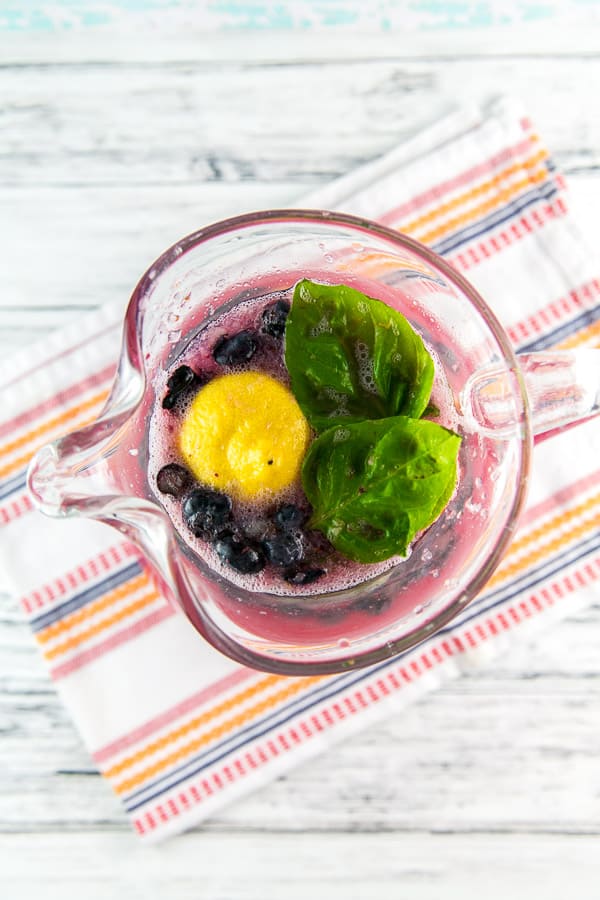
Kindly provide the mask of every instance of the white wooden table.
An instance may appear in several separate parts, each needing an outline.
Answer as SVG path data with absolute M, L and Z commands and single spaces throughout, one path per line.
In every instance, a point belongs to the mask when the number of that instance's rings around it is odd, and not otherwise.
M 505 90 L 521 96 L 571 182 L 574 205 L 593 240 L 600 208 L 600 28 L 565 28 L 528 29 L 365 35 L 352 31 L 200 34 L 189 28 L 117 38 L 93 34 L 14 33 L 1 44 L 0 65 L 0 354 L 33 341 L 80 312 L 127 293 L 149 261 L 178 237 L 211 220 L 251 209 L 281 205 L 387 149 L 447 99 L 482 98 Z M 0 895 L 4 898 L 210 898 L 214 900 L 269 900 L 273 898 L 488 898 L 600 897 L 600 603 L 498 660 L 427 697 L 404 714 L 303 766 L 191 832 L 157 848 L 139 846 L 108 787 L 99 779 L 38 658 L 37 651 L 14 603 L 7 599 L 0 605 Z

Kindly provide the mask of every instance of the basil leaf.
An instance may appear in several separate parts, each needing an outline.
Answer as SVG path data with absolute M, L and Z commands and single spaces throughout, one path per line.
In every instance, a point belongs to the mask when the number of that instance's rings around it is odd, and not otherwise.
M 397 554 L 404 555 L 416 534 L 433 523 L 447 504 L 455 488 L 457 473 L 457 456 L 461 437 L 433 422 L 402 417 L 332 427 L 319 436 L 310 447 L 302 468 L 303 488 L 314 510 L 308 526 L 322 531 L 337 550 L 350 559 L 363 563 L 379 562 Z
M 404 415 L 417 419 L 423 414 L 429 401 L 434 375 L 433 362 L 421 339 L 401 313 L 345 285 L 325 285 L 303 280 L 296 285 L 285 333 L 285 361 L 290 376 L 292 390 L 302 410 L 317 433 L 340 422 L 348 423 Z

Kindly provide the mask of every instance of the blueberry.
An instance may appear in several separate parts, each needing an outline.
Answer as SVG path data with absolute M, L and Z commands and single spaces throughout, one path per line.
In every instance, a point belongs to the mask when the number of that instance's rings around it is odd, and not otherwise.
M 307 585 L 314 582 L 325 574 L 325 570 L 318 568 L 308 568 L 304 569 L 294 566 L 284 572 L 283 575 L 284 579 L 289 583 L 296 585 Z
M 382 596 L 376 597 L 367 597 L 358 600 L 353 604 L 353 608 L 375 615 L 383 612 L 391 605 L 391 598 Z
M 290 309 L 290 303 L 283 300 L 279 300 L 264 309 L 262 315 L 262 322 L 261 331 L 276 338 L 282 338 L 285 331 L 286 322 Z
M 198 489 L 192 491 L 186 498 L 183 504 L 183 515 L 185 523 L 195 536 L 207 539 L 213 538 L 226 527 L 231 518 L 231 510 L 232 506 L 230 498 L 224 494 L 208 489 Z
M 201 381 L 200 377 L 188 365 L 182 365 L 174 371 L 167 381 L 167 392 L 162 402 L 163 408 L 169 410 L 173 409 L 180 398 L 187 391 L 200 385 Z
M 303 558 L 304 552 L 303 544 L 301 538 L 296 534 L 288 532 L 263 541 L 262 545 L 265 551 L 267 558 L 274 566 L 281 567 L 288 567 L 298 562 Z
M 261 549 L 243 540 L 231 533 L 226 533 L 216 539 L 214 546 L 219 558 L 241 574 L 255 574 L 261 571 L 265 565 L 265 559 Z
M 299 529 L 305 522 L 309 515 L 294 504 L 284 504 L 278 508 L 273 516 L 273 521 L 276 527 L 282 531 L 293 531 Z
M 175 463 L 165 465 L 158 473 L 156 480 L 158 489 L 161 493 L 179 497 L 190 483 L 190 476 L 187 470 L 183 467 Z
M 257 350 L 257 343 L 255 335 L 250 331 L 242 331 L 231 337 L 223 336 L 216 343 L 213 349 L 213 358 L 219 365 L 228 366 L 240 365 L 249 361 Z

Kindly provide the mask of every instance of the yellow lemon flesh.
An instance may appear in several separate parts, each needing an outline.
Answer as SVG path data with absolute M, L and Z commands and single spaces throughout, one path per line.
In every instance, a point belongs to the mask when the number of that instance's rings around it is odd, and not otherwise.
M 266 499 L 281 492 L 296 480 L 309 441 L 310 431 L 308 424 L 291 392 L 269 375 L 254 372 L 219 376 L 201 389 L 191 404 L 182 424 L 179 435 L 180 452 L 193 475 L 201 482 L 245 501 L 255 500 L 263 494 Z

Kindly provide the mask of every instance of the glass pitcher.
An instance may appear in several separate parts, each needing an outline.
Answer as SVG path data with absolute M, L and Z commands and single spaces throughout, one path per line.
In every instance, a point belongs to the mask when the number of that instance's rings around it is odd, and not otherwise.
M 255 213 L 214 224 L 186 237 L 166 251 L 145 273 L 134 290 L 125 315 L 120 364 L 110 396 L 98 421 L 42 448 L 30 464 L 28 486 L 39 509 L 49 516 L 88 516 L 112 525 L 138 545 L 153 567 L 165 591 L 172 593 L 197 631 L 217 649 L 245 665 L 282 674 L 322 674 L 369 665 L 418 644 L 450 621 L 474 598 L 492 574 L 515 529 L 526 491 L 533 435 L 596 414 L 600 408 L 600 351 L 544 352 L 515 356 L 502 326 L 471 285 L 436 254 L 403 235 L 361 218 L 321 211 L 284 210 Z M 351 283 L 401 310 L 435 353 L 449 387 L 456 425 L 461 437 L 458 490 L 436 522 L 417 539 L 408 558 L 381 575 L 342 591 L 286 596 L 242 588 L 206 566 L 186 545 L 148 482 L 148 422 L 157 402 L 157 377 L 176 358 L 185 342 L 215 316 L 243 301 L 292 287 L 301 277 L 332 284 Z

